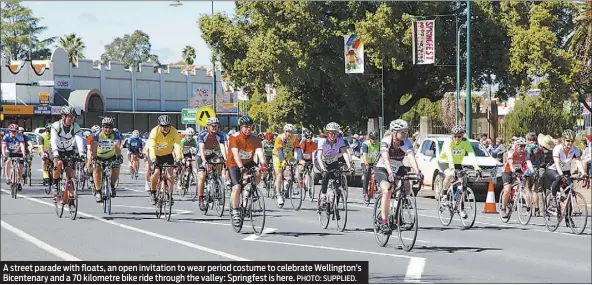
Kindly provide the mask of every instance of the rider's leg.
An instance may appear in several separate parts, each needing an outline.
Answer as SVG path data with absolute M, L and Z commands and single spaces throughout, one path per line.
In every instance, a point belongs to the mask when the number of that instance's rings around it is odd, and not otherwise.
M 98 191 L 95 193 L 95 197 L 97 202 L 101 202 L 102 201 L 101 190 L 102 189 L 101 184 L 102 186 L 101 175 L 103 170 L 101 166 L 99 165 L 95 165 L 93 173 L 93 178 L 95 186 L 95 189 Z
M 371 172 L 369 167 L 364 167 L 363 170 L 364 171 L 363 178 L 363 193 L 361 194 L 368 193 L 368 189 L 370 177 L 370 172 Z
M 446 195 L 446 192 L 450 186 L 450 185 L 453 181 L 455 177 L 455 171 L 451 169 L 447 169 L 443 171 L 445 176 L 442 187 L 439 193 L 437 193 L 439 198 L 442 195 Z
M 203 195 L 205 184 L 206 177 L 205 172 L 205 168 L 201 167 L 200 167 L 198 171 L 198 179 L 197 188 L 199 205 L 200 209 L 203 207 L 204 203 Z
M 505 173 L 502 173 L 503 186 L 504 184 L 503 191 L 501 205 L 502 210 L 505 210 L 505 207 L 509 199 L 509 197 L 511 190 L 512 178 L 511 173 L 504 172 Z
M 118 181 L 120 174 L 120 169 L 121 165 L 118 163 L 116 162 L 112 164 L 111 175 L 111 182 L 110 180 L 111 186 L 110 184 L 111 187 L 112 197 L 116 197 L 116 191 L 115 182 Z
M 275 175 L 276 179 L 275 180 L 275 186 L 276 194 L 278 197 L 278 202 L 281 196 L 280 194 L 282 186 L 283 176 L 282 167 L 279 159 L 277 156 L 273 156 L 274 168 Z
M 10 177 L 10 169 L 11 165 L 10 160 L 10 156 L 8 156 L 4 166 L 5 170 L 6 178 L 7 176 L 7 181 L 9 181 Z
M 167 168 L 166 171 L 167 176 L 166 177 L 168 186 L 169 184 L 168 192 L 171 193 L 172 193 L 172 189 L 174 184 L 174 169 L 172 168 Z

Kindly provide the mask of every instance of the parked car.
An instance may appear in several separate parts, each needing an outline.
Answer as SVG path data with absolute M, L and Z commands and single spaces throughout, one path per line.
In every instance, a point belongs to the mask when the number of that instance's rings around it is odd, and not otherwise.
M 424 176 L 424 186 L 430 186 L 436 195 L 435 189 L 440 183 L 440 176 L 437 174 L 444 171 L 438 161 L 444 143 L 450 140 L 450 135 L 428 135 L 423 141 L 419 150 L 416 150 L 416 158 L 418 165 Z M 503 185 L 501 177 L 502 169 L 502 164 L 490 155 L 482 144 L 478 140 L 469 139 L 475 153 L 477 164 L 482 170 L 482 178 L 478 179 L 473 177 L 469 177 L 469 186 L 475 191 L 475 187 L 471 187 L 470 185 L 486 186 L 492 180 L 496 189 L 500 189 Z M 473 169 L 473 161 L 466 155 L 461 164 L 469 169 Z M 488 187 L 479 187 L 484 188 L 486 192 Z
M 33 148 L 33 153 L 37 152 L 43 142 L 43 138 L 40 135 L 33 132 L 25 132 L 25 134 L 28 138 L 28 140 Z

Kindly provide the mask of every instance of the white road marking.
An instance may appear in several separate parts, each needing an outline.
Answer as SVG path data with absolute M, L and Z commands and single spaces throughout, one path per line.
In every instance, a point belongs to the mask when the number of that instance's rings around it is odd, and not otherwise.
M 416 283 L 420 282 L 425 266 L 425 262 L 426 262 L 425 258 L 411 258 L 411 260 L 409 261 L 405 277 L 404 282 Z
M 167 236 L 153 232 L 130 226 L 116 222 L 104 219 L 93 215 L 78 211 L 78 214 L 87 217 L 106 223 L 146 235 L 165 240 L 175 243 L 202 251 L 210 253 L 227 258 L 232 260 L 241 261 L 251 261 L 248 259 L 244 258 L 234 255 L 199 245 Z M 28 200 L 49 206 L 53 208 L 54 204 L 34 198 L 30 197 L 20 194 L 18 196 Z M 11 192 L 3 189 L 1 191 L 9 194 Z
M 262 233 L 261 236 L 268 234 L 277 230 L 276 228 L 264 228 Z M 253 241 L 260 237 L 260 236 L 256 234 L 253 234 L 243 239 L 244 240 Z
M 82 260 L 69 254 L 46 243 L 28 234 L 17 228 L 16 228 L 2 220 L 0 220 L 1 227 L 13 233 L 23 239 L 28 241 L 38 247 L 54 255 L 55 256 L 67 261 L 80 261 Z

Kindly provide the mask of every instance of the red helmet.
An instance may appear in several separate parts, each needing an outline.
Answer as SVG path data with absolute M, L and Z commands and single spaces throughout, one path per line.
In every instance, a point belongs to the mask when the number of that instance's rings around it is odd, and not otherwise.
M 586 137 L 589 142 L 592 142 L 592 134 L 588 134 Z
M 265 135 L 265 139 L 269 140 L 273 139 L 273 133 L 271 132 L 266 132 Z
M 12 131 L 17 131 L 18 127 L 18 125 L 13 123 L 14 124 L 10 124 L 8 128 L 10 130 L 8 131 L 14 132 Z

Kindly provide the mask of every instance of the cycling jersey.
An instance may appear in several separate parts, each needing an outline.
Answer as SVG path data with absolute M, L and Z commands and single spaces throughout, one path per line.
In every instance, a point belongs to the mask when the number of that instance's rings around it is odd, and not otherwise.
M 131 152 L 139 152 L 139 150 L 143 148 L 143 143 L 142 139 L 138 138 L 130 138 L 127 143 L 128 145 L 128 150 Z
M 273 155 L 274 143 L 273 141 L 263 140 L 262 142 L 262 146 L 265 158 L 266 157 L 270 157 Z
M 380 144 L 380 153 L 388 152 L 389 160 L 391 166 L 403 166 L 403 160 L 408 153 L 413 152 L 413 146 L 411 141 L 407 137 L 403 142 L 398 145 L 394 145 L 392 135 L 388 135 L 383 138 Z M 379 168 L 386 168 L 384 160 L 380 155 L 377 160 L 376 167 Z
M 374 164 L 378 158 L 380 151 L 380 147 L 381 143 L 377 142 L 373 144 L 368 140 L 369 141 L 364 141 L 364 142 L 361 147 L 361 154 L 366 153 L 367 155 L 367 162 L 370 164 Z
M 224 134 L 220 132 L 216 132 L 213 136 L 209 134 L 209 131 L 205 130 L 200 133 L 198 137 L 200 146 L 203 147 L 206 157 L 213 153 L 221 155 L 222 150 L 219 144 L 225 144 L 226 140 Z
M 262 148 L 261 141 L 254 135 L 246 136 L 238 132 L 230 136 L 229 143 L 229 148 L 237 148 L 239 156 L 243 165 L 254 161 L 255 152 L 257 148 Z M 229 151 L 228 156 L 226 163 L 228 168 L 233 167 L 238 167 L 235 161 L 234 155 L 232 151 Z
M 93 136 L 93 142 L 98 142 L 96 157 L 106 159 L 114 157 L 116 154 L 115 142 L 122 142 L 118 132 L 113 132 L 108 135 L 103 132 L 105 131 L 101 131 Z
M 22 151 L 20 145 L 21 142 L 24 142 L 24 139 L 22 135 L 18 134 L 17 133 L 14 137 L 10 135 L 6 135 L 2 140 L 3 143 L 6 143 L 6 147 L 7 151 L 9 154 L 13 154 L 22 153 Z
M 453 140 L 446 141 L 443 146 L 439 159 L 441 163 L 448 163 L 449 168 L 454 168 L 454 165 L 461 165 L 466 153 L 474 161 L 476 162 L 475 154 L 470 142 L 463 138 L 458 144 Z
M 346 147 L 344 140 L 338 136 L 332 145 L 329 140 L 325 140 L 322 145 L 319 145 L 319 150 L 321 150 L 323 156 L 323 160 L 325 164 L 331 164 L 337 162 L 343 155 L 341 150 Z
M 300 144 L 300 147 L 303 153 L 303 159 L 307 161 L 308 161 L 312 160 L 313 152 L 317 149 L 317 145 L 314 141 L 310 140 L 310 142 L 307 142 L 305 138 Z
M 181 144 L 182 150 L 184 155 L 192 155 L 191 150 L 191 148 L 193 148 L 197 149 L 197 143 L 195 139 L 193 139 L 190 141 L 186 138 L 181 139 Z
M 545 154 L 542 147 L 535 143 L 536 144 L 531 144 L 526 146 L 525 151 L 529 154 L 531 162 L 535 171 L 544 163 L 545 155 Z
M 517 167 L 521 168 L 521 169 L 524 173 L 526 169 L 522 168 L 526 162 L 526 161 L 530 160 L 530 156 L 527 152 L 523 152 L 515 151 L 508 154 L 508 158 L 504 166 L 504 172 L 508 173 L 512 172 L 512 167 L 516 168 Z M 510 165 L 510 158 L 512 161 L 512 165 Z
M 43 146 L 45 151 L 48 152 L 50 151 L 50 136 L 49 132 L 45 132 L 41 135 L 43 142 Z
M 288 138 L 286 138 L 285 132 L 276 138 L 274 144 L 273 155 L 278 156 L 280 160 L 284 160 L 284 159 L 288 160 L 293 157 L 293 151 L 300 148 L 300 146 L 297 137 L 293 135 Z M 280 149 L 282 150 L 280 154 Z
M 558 157 L 560 161 L 561 172 L 562 171 L 570 171 L 571 169 L 571 163 L 574 158 L 579 158 L 581 157 L 581 153 L 579 149 L 574 146 L 571 147 L 567 153 L 565 152 L 563 144 L 558 144 L 553 150 L 553 157 Z M 550 169 L 557 170 L 554 162 L 549 168 Z
M 84 151 L 84 140 L 81 135 L 80 128 L 78 124 L 74 122 L 70 127 L 64 125 L 62 119 L 53 123 L 51 127 L 50 139 L 50 143 L 52 151 L 64 152 L 68 152 L 73 151 L 75 147 L 76 147 L 81 155 Z
M 148 141 L 152 143 L 149 144 L 150 148 L 150 159 L 155 162 L 156 156 L 165 156 L 173 153 L 174 150 L 176 157 L 180 159 L 182 155 L 180 144 L 180 137 L 176 127 L 170 126 L 168 135 L 163 134 L 161 130 L 161 126 L 159 125 L 151 129 Z

